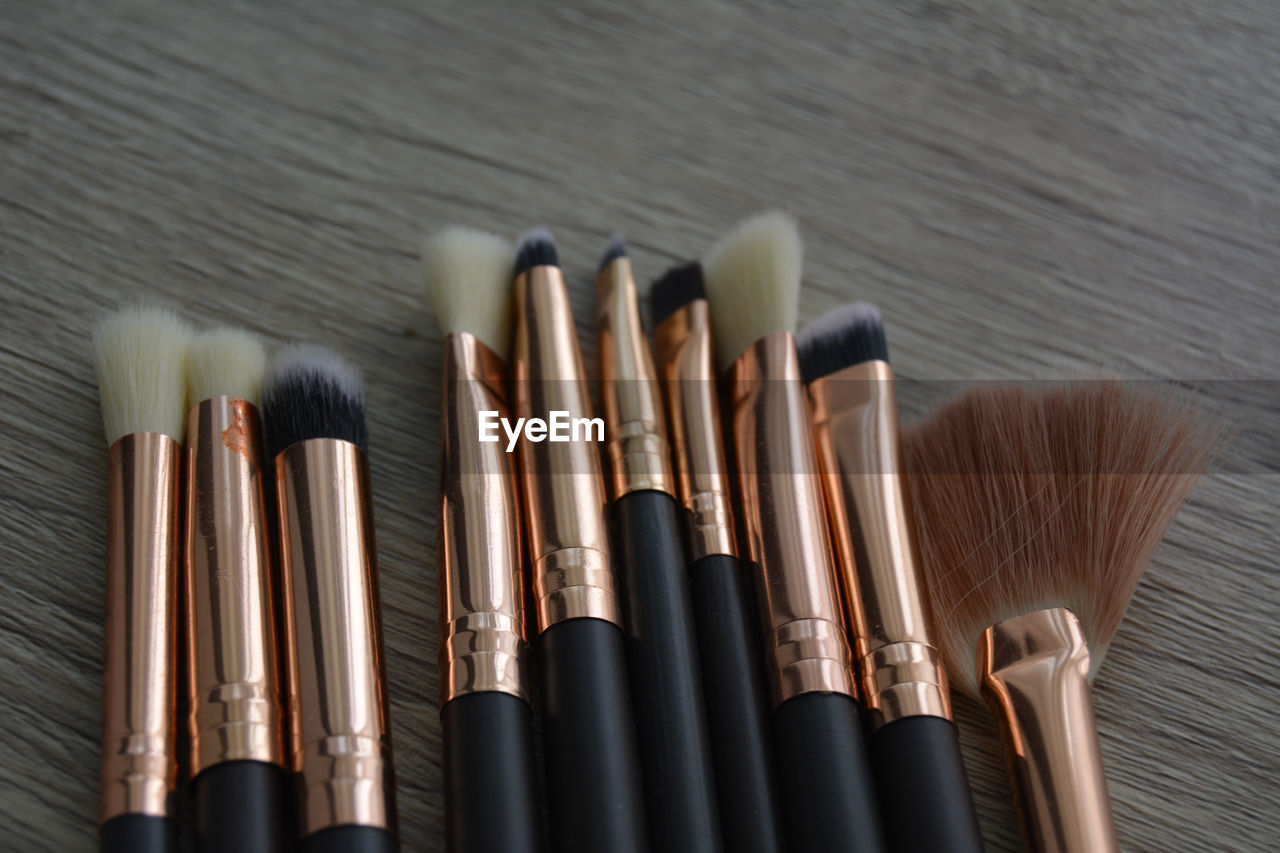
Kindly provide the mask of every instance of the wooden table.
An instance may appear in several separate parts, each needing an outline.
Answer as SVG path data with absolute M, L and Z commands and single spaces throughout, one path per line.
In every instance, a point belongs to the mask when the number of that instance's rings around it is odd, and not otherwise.
M 698 253 L 742 216 L 775 205 L 796 213 L 806 236 L 807 259 L 801 321 L 856 296 L 883 306 L 899 373 L 913 379 L 1066 376 L 1097 369 L 1184 382 L 1228 420 L 1231 442 L 1158 551 L 1095 688 L 1099 725 L 1122 844 L 1127 850 L 1270 850 L 1280 836 L 1276 536 L 1280 285 L 1280 19 L 1273 6 L 1150 0 L 1038 11 L 1027 5 L 938 1 L 800 10 L 673 4 L 628 10 L 570 2 L 551 8 L 282 5 L 204 9 L 142 1 L 100 12 L 84 4 L 8 2 L 0 11 L 0 421 L 0 563 L 6 598 L 0 613 L 0 811 L 8 850 L 93 850 L 97 787 L 105 513 L 105 454 L 86 333 L 102 310 L 133 300 L 161 301 L 197 323 L 241 323 L 276 341 L 324 341 L 351 356 L 367 374 L 376 516 L 404 850 L 442 850 L 435 557 L 440 338 L 422 297 L 416 249 L 423 232 L 456 222 L 514 234 L 533 224 L 551 225 L 561 243 L 588 365 L 595 350 L 590 275 L 608 233 L 624 229 L 642 280 Z M 990 850 L 1017 849 L 1017 828 L 994 728 L 983 707 L 957 699 L 966 755 Z

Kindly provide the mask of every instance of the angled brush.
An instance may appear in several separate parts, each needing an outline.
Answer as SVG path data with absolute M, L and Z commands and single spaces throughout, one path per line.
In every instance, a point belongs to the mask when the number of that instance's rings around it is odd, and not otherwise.
M 737 473 L 747 554 L 763 609 L 774 707 L 773 724 L 784 818 L 792 850 L 882 850 L 883 840 L 863 739 L 853 662 L 831 548 L 810 417 L 793 333 L 801 276 L 802 247 L 795 220 L 777 212 L 748 219 L 710 250 L 703 265 L 719 364 L 728 374 Z
M 662 378 L 680 496 L 692 563 L 689 577 L 724 848 L 742 853 L 780 853 L 784 848 L 764 676 L 759 653 L 759 625 L 749 578 L 739 556 L 734 524 L 734 511 L 722 430 L 708 306 L 700 264 L 691 263 L 671 269 L 649 289 L 650 316 L 654 326 L 654 358 Z
M 951 712 L 950 695 L 909 524 L 901 462 L 897 399 L 880 312 L 873 304 L 854 303 L 834 309 L 808 325 L 798 338 L 800 362 L 813 406 L 814 432 L 837 558 L 843 581 L 867 715 L 869 752 L 889 846 L 896 851 L 919 853 L 947 850 L 957 853 L 981 853 L 982 843 Z
M 613 497 L 610 509 L 626 614 L 627 651 L 651 841 L 656 848 L 673 853 L 711 853 L 723 848 L 693 618 L 688 563 L 681 547 L 681 533 L 661 389 L 641 320 L 631 260 L 621 239 L 615 238 L 604 252 L 597 275 L 598 330 L 605 429 Z
M 535 777 L 528 645 L 526 636 L 520 512 L 514 460 L 499 444 L 478 441 L 482 410 L 508 416 L 505 376 L 510 333 L 513 246 L 501 237 L 455 226 L 432 235 L 422 246 L 423 273 L 428 300 L 444 336 L 442 426 L 438 531 L 441 700 L 444 758 L 447 849 L 456 853 L 533 853 L 540 848 L 541 834 Z

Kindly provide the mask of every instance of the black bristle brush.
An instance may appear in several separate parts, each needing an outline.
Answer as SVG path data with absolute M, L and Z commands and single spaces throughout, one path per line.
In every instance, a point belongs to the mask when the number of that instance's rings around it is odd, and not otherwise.
M 662 391 L 642 325 L 631 260 L 621 239 L 615 237 L 602 256 L 597 277 L 598 330 L 606 445 L 613 499 L 610 509 L 626 614 L 627 653 L 651 840 L 656 849 L 677 853 L 712 853 L 723 849 L 689 585 L 688 562 L 683 551 L 676 482 L 667 441 Z
M 866 712 L 868 750 L 888 844 L 899 853 L 981 853 L 982 844 L 951 711 L 950 694 L 909 522 L 902 469 L 895 380 L 889 361 L 883 321 L 876 306 L 855 302 L 830 311 L 804 329 L 797 338 L 800 363 L 812 404 L 814 432 L 835 548 L 850 614 Z
M 657 368 L 662 377 L 690 555 L 689 577 L 721 823 L 725 849 L 737 853 L 779 853 L 784 849 L 764 674 L 759 653 L 759 624 L 749 576 L 738 555 L 731 490 L 722 431 L 709 314 L 700 264 L 692 263 L 671 269 L 652 285 L 648 296 Z
M 357 372 L 335 352 L 316 346 L 294 345 L 279 352 L 269 365 L 263 388 L 263 411 L 269 455 L 273 458 L 279 528 L 285 664 L 288 671 L 291 768 L 296 775 L 302 853 L 393 853 L 397 848 L 392 761 L 369 478 L 363 382 Z
M 597 444 L 587 441 L 533 441 L 525 437 L 517 446 L 529 546 L 528 561 L 538 635 L 533 645 L 541 668 L 543 708 L 542 723 L 550 832 L 553 849 L 570 853 L 639 853 L 649 848 L 622 629 L 623 617 L 605 518 L 605 490 Z M 512 350 L 513 404 L 517 418 L 548 418 L 560 411 L 572 420 L 592 417 L 571 305 L 552 236 L 544 230 L 529 232 L 518 244 L 515 268 L 515 331 Z

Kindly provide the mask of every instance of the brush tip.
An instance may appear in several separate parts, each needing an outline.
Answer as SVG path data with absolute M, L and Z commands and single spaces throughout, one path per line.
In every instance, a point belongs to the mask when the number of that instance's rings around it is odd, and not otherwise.
M 701 264 L 695 261 L 670 268 L 657 280 L 651 285 L 648 296 L 651 325 L 655 328 L 686 305 L 697 300 L 706 300 L 706 293 Z
M 186 393 L 185 364 L 191 337 L 190 327 L 171 311 L 153 306 L 130 306 L 108 313 L 94 326 L 91 342 L 98 381 L 105 435 L 109 446 L 125 435 L 143 432 L 161 433 L 181 441 L 184 430 Z
M 597 270 L 597 274 L 601 273 L 612 263 L 619 258 L 627 257 L 627 247 L 622 233 L 615 233 L 611 238 L 600 258 Z
M 273 458 L 292 444 L 318 438 L 330 438 L 348 441 L 367 451 L 367 437 L 363 380 L 358 370 L 333 350 L 311 344 L 294 344 L 281 349 L 268 365 L 263 384 L 263 415 L 269 455 Z
M 889 361 L 882 315 L 875 305 L 865 302 L 855 302 L 831 309 L 803 329 L 797 336 L 797 346 L 804 382 L 812 382 L 849 367 L 868 361 Z
M 535 266 L 559 266 L 557 247 L 553 235 L 545 228 L 535 228 L 522 235 L 517 243 L 514 273 L 517 277 Z
M 197 333 L 192 337 L 186 360 L 187 408 L 204 400 L 220 396 L 241 398 L 257 406 L 259 401 L 266 360 L 265 347 L 258 336 L 244 329 L 232 327 L 219 327 Z
M 794 331 L 799 297 L 803 252 L 798 226 L 793 216 L 780 211 L 770 211 L 745 220 L 712 247 L 702 262 L 719 364 L 722 369 L 726 368 L 756 341 L 771 334 Z
M 432 234 L 424 240 L 421 251 L 423 277 L 429 300 L 442 333 L 469 332 L 504 359 L 510 344 L 511 312 L 511 289 L 513 277 L 514 252 L 511 243 L 500 236 L 480 230 L 455 226 Z

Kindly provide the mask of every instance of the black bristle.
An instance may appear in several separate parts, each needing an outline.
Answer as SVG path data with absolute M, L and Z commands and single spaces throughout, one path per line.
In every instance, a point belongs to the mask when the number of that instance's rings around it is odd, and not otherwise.
M 597 275 L 616 259 L 627 256 L 627 251 L 625 242 L 623 238 L 620 234 L 615 234 L 611 239 L 606 249 L 602 255 L 597 270 Z
M 529 231 L 520 238 L 517 245 L 514 275 L 518 276 L 535 266 L 558 266 L 558 254 L 554 238 L 548 230 L 540 228 Z
M 267 450 L 271 459 L 293 444 L 317 438 L 332 438 L 351 442 L 367 453 L 367 433 L 364 396 L 359 377 L 353 368 L 331 351 L 316 346 L 295 346 L 283 350 L 270 366 L 263 385 L 262 410 Z
M 695 261 L 669 269 L 665 274 L 651 285 L 648 295 L 648 299 L 651 327 L 655 328 L 677 311 L 689 303 L 706 297 L 701 265 Z
M 864 362 L 876 360 L 888 362 L 887 342 L 882 318 L 878 308 L 870 303 L 858 302 L 832 309 L 807 326 L 797 337 L 797 345 L 803 378 L 807 384 L 844 369 Z

